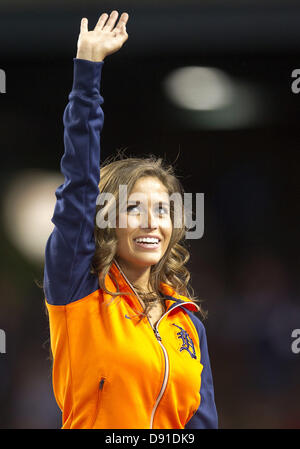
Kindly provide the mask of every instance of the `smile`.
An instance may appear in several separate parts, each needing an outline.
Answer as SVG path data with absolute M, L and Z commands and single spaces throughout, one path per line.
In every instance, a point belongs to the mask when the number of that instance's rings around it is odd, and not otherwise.
M 160 240 L 157 238 L 137 238 L 133 240 L 136 246 L 147 250 L 151 250 L 156 249 L 160 247 Z

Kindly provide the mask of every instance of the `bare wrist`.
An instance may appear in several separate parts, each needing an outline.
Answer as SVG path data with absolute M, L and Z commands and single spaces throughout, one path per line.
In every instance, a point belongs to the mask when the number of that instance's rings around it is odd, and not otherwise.
M 99 53 L 95 55 L 92 50 L 93 49 L 78 49 L 77 52 L 76 58 L 78 59 L 82 59 L 87 60 L 93 62 L 100 62 L 104 61 L 104 55 L 103 55 Z

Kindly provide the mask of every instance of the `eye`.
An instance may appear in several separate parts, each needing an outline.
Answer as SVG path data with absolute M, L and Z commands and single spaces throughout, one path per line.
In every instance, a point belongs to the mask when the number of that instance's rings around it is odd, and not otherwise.
M 157 212 L 161 215 L 165 215 L 169 213 L 169 212 L 167 208 L 163 206 L 160 206 L 156 209 L 160 212 Z
M 158 210 L 159 215 L 169 215 L 169 208 L 168 206 L 161 203 L 160 202 L 157 208 L 157 212 Z
M 127 213 L 138 214 L 142 212 L 142 205 L 141 207 L 140 203 L 138 203 L 134 204 L 128 205 L 127 209 Z M 160 204 L 156 206 L 154 210 L 156 214 L 161 215 L 169 215 L 169 208 L 165 205 Z
M 135 213 L 140 211 L 139 204 L 132 204 L 134 205 L 129 205 L 127 208 L 127 213 L 129 213 L 133 211 L 135 210 L 133 209 L 136 209 Z

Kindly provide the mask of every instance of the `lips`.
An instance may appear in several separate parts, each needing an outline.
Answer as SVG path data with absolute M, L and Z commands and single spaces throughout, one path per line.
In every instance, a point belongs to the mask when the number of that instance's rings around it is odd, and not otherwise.
M 149 251 L 157 249 L 160 247 L 161 241 L 158 236 L 157 239 L 160 241 L 156 242 L 137 242 L 136 239 L 142 238 L 140 237 L 139 237 L 133 240 L 136 247 Z M 154 236 L 151 238 L 155 238 Z
M 161 241 L 161 237 L 157 235 L 143 235 L 139 236 L 133 239 L 135 241 L 136 239 L 147 238 L 154 238 L 159 240 L 159 242 Z

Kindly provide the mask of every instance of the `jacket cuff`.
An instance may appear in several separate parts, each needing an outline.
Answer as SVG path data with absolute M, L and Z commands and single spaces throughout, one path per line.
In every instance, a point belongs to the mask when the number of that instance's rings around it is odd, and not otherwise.
M 77 58 L 73 58 L 74 64 L 73 81 L 73 85 L 72 90 L 81 91 L 89 95 L 99 95 L 100 84 L 101 78 L 102 68 L 104 64 L 104 61 L 99 62 L 95 62 Z

